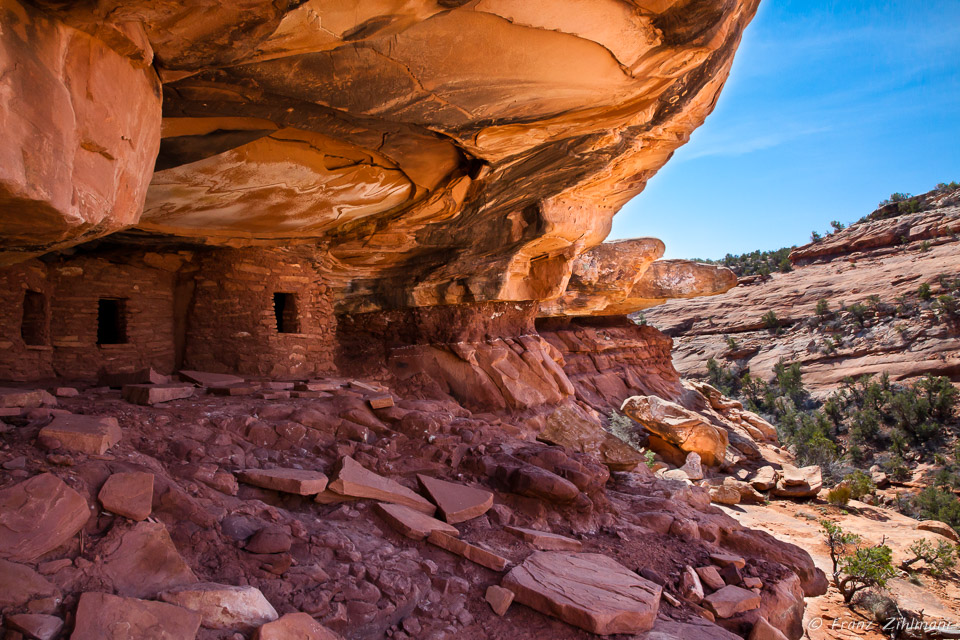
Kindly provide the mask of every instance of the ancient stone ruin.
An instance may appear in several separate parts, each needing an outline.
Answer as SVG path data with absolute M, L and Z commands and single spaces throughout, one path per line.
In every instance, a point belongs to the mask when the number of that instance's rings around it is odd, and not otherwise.
M 712 490 L 653 477 L 638 450 L 603 428 L 622 405 L 660 457 L 685 468 L 756 469 L 759 450 L 776 439 L 763 419 L 682 380 L 671 363 L 671 339 L 625 315 L 673 299 L 722 293 L 737 284 L 727 269 L 662 258 L 665 246 L 655 238 L 603 243 L 613 218 L 712 110 L 758 0 L 649 0 L 546 3 L 506 0 L 382 2 L 58 2 L 5 0 L 0 6 L 0 367 L 4 446 L 0 463 L 0 575 L 0 607 L 9 638 L 106 637 L 124 625 L 143 638 L 310 638 L 586 637 L 585 633 L 725 638 L 760 627 L 797 638 L 804 596 L 825 589 L 824 578 L 804 551 L 745 528 L 709 507 Z M 679 587 L 733 556 L 742 571 L 691 598 Z

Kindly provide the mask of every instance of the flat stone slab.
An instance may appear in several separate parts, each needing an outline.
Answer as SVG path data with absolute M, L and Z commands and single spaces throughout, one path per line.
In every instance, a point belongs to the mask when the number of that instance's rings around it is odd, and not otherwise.
M 142 522 L 123 534 L 117 546 L 107 552 L 103 565 L 103 572 L 120 595 L 136 597 L 153 597 L 160 591 L 177 586 L 198 583 L 197 578 L 181 556 L 162 523 Z
M 295 383 L 288 381 L 268 381 L 262 383 L 262 387 L 265 389 L 277 391 L 289 391 L 294 389 Z
M 177 373 L 182 379 L 202 386 L 209 387 L 223 386 L 235 384 L 242 384 L 246 382 L 245 379 L 234 375 L 214 373 L 191 370 L 182 370 Z
M 643 578 L 607 556 L 588 553 L 535 552 L 505 576 L 501 586 L 514 592 L 516 601 L 551 616 L 595 634 L 606 635 L 621 633 L 635 634 L 650 630 L 656 621 L 662 589 L 659 585 Z
M 317 622 L 313 617 L 306 613 L 299 612 L 287 614 L 274 621 L 261 626 L 253 640 L 341 640 L 341 636 L 328 629 Z
M 54 396 L 59 397 L 75 397 L 79 396 L 79 392 L 76 388 L 70 387 L 53 387 L 50 391 Z
M 152 405 L 193 396 L 196 388 L 192 385 L 178 384 L 132 384 L 123 386 L 122 395 L 123 399 L 133 404 L 144 405 Z
M 359 498 L 369 498 L 391 503 L 401 504 L 431 516 L 435 513 L 436 509 L 430 502 L 418 494 L 395 481 L 379 475 L 365 468 L 348 455 L 341 459 L 340 468 L 334 480 L 329 483 L 328 488 L 332 491 L 339 494 Z
M 104 508 L 108 511 L 136 521 L 141 521 L 149 517 L 152 511 L 152 505 L 154 481 L 154 474 L 143 472 L 113 473 L 104 484 L 99 493 L 98 498 Z
M 403 535 L 415 540 L 422 540 L 426 538 L 434 531 L 439 531 L 454 536 L 459 536 L 459 532 L 455 527 L 437 519 L 403 505 L 386 503 L 377 503 L 375 509 L 387 522 L 393 528 Z
M 34 599 L 60 595 L 57 587 L 29 566 L 0 559 L 0 609 L 19 607 Z
M 28 408 L 39 407 L 42 403 L 43 399 L 43 395 L 40 390 L 30 390 L 11 388 L 4 388 L 0 387 L 0 407 L 7 408 L 11 407 Z
M 743 557 L 730 554 L 715 553 L 710 555 L 710 559 L 716 566 L 725 567 L 729 565 L 732 565 L 739 569 L 744 568 L 746 563 L 745 559 Z
M 279 616 L 274 608 L 257 588 L 250 586 L 236 586 L 214 583 L 200 583 L 163 592 L 160 596 L 162 600 L 185 608 L 200 614 L 202 627 L 210 629 L 229 630 L 238 630 L 248 633 L 267 623 L 277 620 Z
M 367 401 L 372 409 L 383 409 L 393 407 L 395 403 L 392 396 L 386 395 L 388 396 L 382 396 L 371 398 Z
M 470 487 L 460 484 L 442 480 L 421 474 L 417 475 L 421 487 L 437 506 L 441 515 L 447 523 L 454 524 L 466 521 L 479 516 L 483 514 L 492 507 L 494 496 L 492 492 Z
M 528 542 L 536 548 L 543 551 L 580 551 L 582 548 L 582 542 L 571 538 L 549 532 L 511 526 L 505 526 L 504 530 Z
M 81 595 L 77 609 L 75 628 L 69 640 L 177 640 L 195 640 L 202 619 L 198 613 L 170 604 L 116 596 L 104 593 L 88 592 Z
M 318 471 L 284 468 L 275 469 L 251 469 L 237 473 L 238 477 L 242 482 L 263 488 L 299 495 L 310 495 L 319 494 L 325 490 L 328 485 L 328 479 L 326 475 Z
M 302 392 L 326 392 L 340 389 L 343 386 L 339 383 L 331 381 L 308 381 L 294 384 L 294 390 Z
M 53 474 L 45 473 L 0 491 L 0 557 L 16 561 L 29 561 L 55 549 L 70 539 L 83 527 L 91 514 L 85 499 Z
M 52 640 L 58 635 L 64 624 L 63 620 L 53 615 L 22 613 L 5 616 L 4 621 L 5 626 L 24 635 L 28 638 L 40 640 Z
M 759 594 L 733 585 L 728 585 L 704 598 L 702 604 L 719 618 L 729 618 L 740 613 L 760 608 L 761 598 Z
M 494 553 L 468 543 L 443 532 L 434 530 L 427 538 L 428 542 L 455 554 L 459 555 L 489 569 L 496 571 L 502 571 L 510 564 L 508 560 Z
M 49 425 L 41 429 L 39 436 L 57 439 L 61 444 L 62 448 L 94 455 L 101 455 L 121 440 L 122 434 L 116 418 L 70 414 L 72 415 L 57 415 Z
M 723 588 L 726 584 L 716 567 L 712 565 L 697 567 L 696 571 L 703 584 L 712 590 L 718 590 Z

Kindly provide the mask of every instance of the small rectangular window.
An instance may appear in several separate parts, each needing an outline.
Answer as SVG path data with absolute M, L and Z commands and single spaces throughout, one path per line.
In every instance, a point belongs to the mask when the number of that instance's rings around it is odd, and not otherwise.
M 24 296 L 22 313 L 21 336 L 25 344 L 37 346 L 48 344 L 46 301 L 44 295 L 38 291 L 26 290 Z
M 278 333 L 300 333 L 300 328 L 298 307 L 296 294 L 278 292 L 274 294 L 274 308 L 276 320 L 276 325 Z
M 115 298 L 101 298 L 98 302 L 98 318 L 97 341 L 98 345 L 121 344 L 127 343 L 126 320 L 126 300 Z

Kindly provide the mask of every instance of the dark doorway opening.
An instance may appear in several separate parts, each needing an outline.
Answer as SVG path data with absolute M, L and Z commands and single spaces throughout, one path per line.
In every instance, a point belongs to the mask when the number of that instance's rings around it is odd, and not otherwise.
M 296 294 L 276 292 L 274 295 L 274 308 L 276 320 L 277 331 L 280 333 L 299 333 L 300 331 L 298 307 Z
M 46 303 L 45 296 L 38 291 L 26 290 L 24 296 L 21 329 L 21 337 L 26 345 L 40 346 L 48 344 Z
M 121 344 L 127 343 L 126 319 L 126 300 L 115 298 L 101 298 L 98 302 L 98 318 L 97 341 L 98 345 Z

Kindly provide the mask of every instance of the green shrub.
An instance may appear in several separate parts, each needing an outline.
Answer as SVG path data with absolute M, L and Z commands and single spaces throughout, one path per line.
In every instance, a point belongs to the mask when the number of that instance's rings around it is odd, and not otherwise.
M 864 305 L 860 303 L 854 303 L 846 310 L 853 315 L 857 323 L 862 326 L 868 313 L 868 308 Z
M 793 268 L 791 262 L 788 257 L 783 257 L 778 264 L 778 270 L 782 273 L 787 273 L 791 272 Z
M 844 507 L 848 504 L 852 494 L 851 488 L 845 484 L 841 484 L 828 491 L 827 496 L 827 501 L 832 505 L 839 507 Z
M 939 540 L 936 545 L 925 539 L 918 539 L 907 548 L 911 554 L 902 561 L 901 566 L 903 570 L 909 571 L 913 565 L 922 560 L 931 574 L 936 577 L 941 577 L 956 565 L 957 548 L 946 540 Z
M 929 300 L 932 296 L 931 287 L 929 283 L 922 283 L 918 288 L 917 293 L 918 297 L 922 300 Z
M 845 229 L 845 225 L 838 221 L 831 221 L 830 224 L 831 226 L 834 230 L 834 232 L 837 232 L 841 231 Z
M 850 604 L 857 592 L 869 587 L 884 587 L 887 581 L 897 574 L 891 562 L 893 552 L 887 545 L 881 545 L 865 547 L 858 536 L 844 532 L 840 526 L 823 519 L 821 525 L 830 554 L 833 567 L 833 583 L 842 595 L 846 604 Z M 853 553 L 849 552 L 849 546 L 855 546 Z
M 818 300 L 816 307 L 816 314 L 822 317 L 828 315 L 830 312 L 828 300 L 826 298 L 822 298 Z
M 858 500 L 863 497 L 872 493 L 876 490 L 876 486 L 869 475 L 863 471 L 858 469 L 845 476 L 844 480 L 849 486 L 851 490 L 851 497 Z
M 955 298 L 952 295 L 944 294 L 937 297 L 933 305 L 933 308 L 939 316 L 950 319 L 954 319 L 960 316 L 960 306 Z
M 821 234 L 814 230 L 815 231 L 812 231 L 810 236 L 811 240 L 812 243 L 816 243 L 822 240 L 822 238 Z
M 770 310 L 762 316 L 761 320 L 764 324 L 765 328 L 772 330 L 776 330 L 780 328 L 780 320 L 774 311 Z
M 920 517 L 925 520 L 937 520 L 945 523 L 960 532 L 960 500 L 948 489 L 930 486 L 920 492 L 915 499 L 917 511 Z
M 726 336 L 726 343 L 728 347 L 731 351 L 735 351 L 739 349 L 740 346 L 736 339 L 732 336 Z

